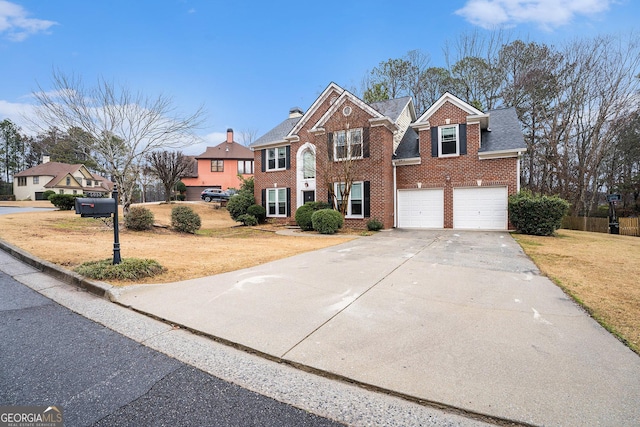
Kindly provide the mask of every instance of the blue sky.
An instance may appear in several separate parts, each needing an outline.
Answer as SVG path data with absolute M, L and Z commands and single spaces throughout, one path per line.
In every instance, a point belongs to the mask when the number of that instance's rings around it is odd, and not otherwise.
M 188 113 L 203 105 L 207 112 L 206 125 L 198 132 L 204 143 L 181 150 L 186 154 L 200 154 L 208 146 L 223 142 L 227 128 L 234 128 L 238 142 L 240 131 L 254 130 L 259 137 L 286 118 L 291 107 L 298 106 L 306 110 L 325 87 L 332 81 L 346 88 L 360 88 L 362 78 L 381 61 L 402 56 L 410 50 L 417 49 L 429 54 L 432 66 L 445 66 L 441 48 L 467 30 L 487 31 L 496 26 L 506 27 L 517 37 L 553 44 L 579 37 L 629 32 L 638 26 L 640 3 L 636 0 L 517 0 L 383 1 L 346 1 L 326 0 L 322 2 L 189 0 L 0 0 L 0 120 L 8 118 L 27 130 L 21 114 L 28 114 L 32 100 L 30 95 L 39 85 L 45 90 L 51 87 L 52 69 L 81 76 L 86 85 L 92 85 L 99 76 L 150 96 L 171 95 L 178 110 Z

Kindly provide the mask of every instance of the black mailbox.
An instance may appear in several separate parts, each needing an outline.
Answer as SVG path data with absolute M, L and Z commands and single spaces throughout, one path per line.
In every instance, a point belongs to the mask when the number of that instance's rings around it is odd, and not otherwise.
M 100 218 L 109 217 L 116 212 L 116 200 L 112 198 L 77 198 L 75 201 L 75 212 L 83 217 L 87 217 Z

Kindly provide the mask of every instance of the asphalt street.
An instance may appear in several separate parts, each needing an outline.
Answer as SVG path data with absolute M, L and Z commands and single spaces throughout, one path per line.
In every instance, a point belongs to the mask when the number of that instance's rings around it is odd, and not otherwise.
M 65 426 L 263 426 L 267 425 L 290 426 L 335 426 L 339 424 L 285 404 L 222 380 L 134 341 L 71 311 L 17 282 L 5 273 L 0 272 L 0 390 L 0 406 L 53 405 L 63 408 Z

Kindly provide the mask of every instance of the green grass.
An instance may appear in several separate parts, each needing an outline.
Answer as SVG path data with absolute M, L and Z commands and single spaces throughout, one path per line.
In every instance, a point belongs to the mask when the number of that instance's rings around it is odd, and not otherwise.
M 83 263 L 74 270 L 79 274 L 97 280 L 135 280 L 147 277 L 151 277 L 162 273 L 166 270 L 156 260 L 129 258 L 124 258 L 120 264 L 112 265 L 112 259 L 108 259 Z

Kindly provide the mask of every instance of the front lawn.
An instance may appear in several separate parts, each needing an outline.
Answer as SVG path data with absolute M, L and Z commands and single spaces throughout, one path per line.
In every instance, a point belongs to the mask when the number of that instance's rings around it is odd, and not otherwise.
M 303 236 L 299 237 L 279 235 L 272 231 L 263 231 L 257 228 L 243 227 L 232 221 L 226 209 L 217 209 L 211 204 L 201 202 L 187 204 L 201 216 L 202 227 L 195 235 L 177 233 L 168 228 L 156 227 L 150 231 L 131 231 L 126 229 L 120 216 L 120 242 L 122 258 L 152 259 L 161 264 L 167 271 L 163 274 L 140 280 L 134 283 L 165 283 L 212 275 L 249 267 L 301 253 L 335 245 L 353 239 L 354 236 L 335 237 Z M 0 215 L 0 238 L 32 254 L 71 270 L 85 262 L 102 260 L 112 257 L 113 245 L 113 229 L 100 219 L 82 218 L 73 211 L 56 211 L 58 210 Z M 171 209 L 178 204 L 148 204 L 144 206 L 153 211 L 156 224 L 167 226 L 171 224 Z M 2 202 L 8 205 L 53 207 L 48 201 L 36 202 Z M 113 285 L 130 285 L 133 281 L 109 280 Z
M 513 234 L 524 250 L 534 261 L 542 272 L 550 278 L 587 310 L 593 317 L 636 352 L 640 354 L 640 237 L 614 235 L 568 230 L 559 230 L 556 237 L 544 237 Z

